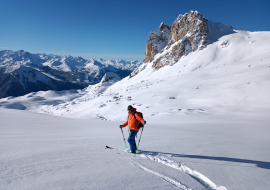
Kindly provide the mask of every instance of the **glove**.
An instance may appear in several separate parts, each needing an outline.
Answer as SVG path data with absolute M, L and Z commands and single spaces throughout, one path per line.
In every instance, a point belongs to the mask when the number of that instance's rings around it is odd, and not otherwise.
M 119 128 L 122 128 L 124 126 L 120 125 Z
M 143 124 L 144 124 L 145 126 L 146 122 L 145 120 Z

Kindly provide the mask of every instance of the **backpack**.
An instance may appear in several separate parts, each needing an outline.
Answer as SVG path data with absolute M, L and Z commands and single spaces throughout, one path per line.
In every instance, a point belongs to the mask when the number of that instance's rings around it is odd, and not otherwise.
M 143 114 L 140 112 L 135 112 L 133 115 L 136 120 L 137 120 L 135 115 L 136 113 L 140 115 L 139 116 L 143 118 Z M 139 129 L 145 126 L 140 122 L 138 126 L 136 127 Z

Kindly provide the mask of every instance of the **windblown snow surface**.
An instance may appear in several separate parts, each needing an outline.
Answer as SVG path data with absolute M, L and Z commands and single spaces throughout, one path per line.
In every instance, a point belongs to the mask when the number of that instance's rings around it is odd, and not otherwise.
M 248 32 L 235 30 L 235 33 L 221 37 L 203 50 L 190 53 L 173 66 L 167 66 L 155 71 L 149 63 L 143 71 L 130 79 L 126 78 L 111 85 L 100 83 L 79 91 L 45 92 L 38 92 L 15 98 L 9 97 L 0 100 L 0 153 L 0 189 L 147 189 L 172 189 L 265 190 L 270 188 L 270 124 L 270 32 Z M 143 131 L 137 158 L 128 153 L 119 127 L 127 118 L 127 105 L 132 105 L 142 112 L 147 123 Z M 126 140 L 129 132 L 125 127 L 124 133 Z M 105 149 L 106 144 L 115 149 Z M 137 141 L 141 133 L 139 131 Z

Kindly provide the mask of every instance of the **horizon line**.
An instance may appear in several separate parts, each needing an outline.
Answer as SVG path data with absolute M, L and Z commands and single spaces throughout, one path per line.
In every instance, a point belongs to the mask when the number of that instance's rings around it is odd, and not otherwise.
M 77 57 L 81 57 L 85 59 L 103 59 L 107 60 L 114 59 L 122 59 L 134 61 L 143 61 L 144 57 L 144 55 L 138 54 L 111 54 L 93 53 L 80 53 L 62 52 L 43 52 L 29 51 L 21 49 L 17 50 L 5 49 L 7 48 L 0 47 L 0 51 L 5 50 L 18 51 L 22 50 L 26 52 L 40 54 L 54 55 L 62 57 L 68 56 Z

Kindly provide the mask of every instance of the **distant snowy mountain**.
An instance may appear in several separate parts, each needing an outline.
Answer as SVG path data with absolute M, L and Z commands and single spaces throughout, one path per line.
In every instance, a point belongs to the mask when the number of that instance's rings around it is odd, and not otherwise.
M 0 68 L 4 69 L 5 73 L 9 73 L 17 69 L 22 65 L 30 66 L 36 68 L 41 68 L 47 66 L 53 69 L 66 72 L 74 72 L 84 70 L 95 70 L 101 68 L 114 71 L 123 70 L 121 71 L 127 70 L 132 71 L 142 63 L 139 61 L 131 61 L 120 59 L 102 60 L 104 59 L 85 59 L 81 57 L 63 56 L 59 56 L 43 54 L 38 53 L 34 54 L 21 50 L 17 51 L 7 50 L 2 50 L 0 53 Z
M 15 70 L 10 73 L 2 73 L 0 77 L 0 97 L 15 96 L 21 96 L 28 93 L 33 92 L 48 90 L 63 90 L 76 89 L 80 89 L 84 87 L 82 84 L 69 82 L 63 79 L 42 71 L 35 68 L 30 67 L 22 65 L 17 69 Z
M 99 83 L 103 76 L 108 72 L 113 72 L 122 78 L 127 76 L 136 68 L 141 64 L 141 62 L 116 59 L 112 60 L 94 59 L 86 59 L 79 57 L 65 56 L 65 57 L 43 54 L 32 54 L 22 50 L 18 51 L 4 50 L 0 52 L 0 98 L 8 96 L 15 96 L 22 95 L 39 90 L 63 90 L 84 88 L 90 84 L 94 84 Z

